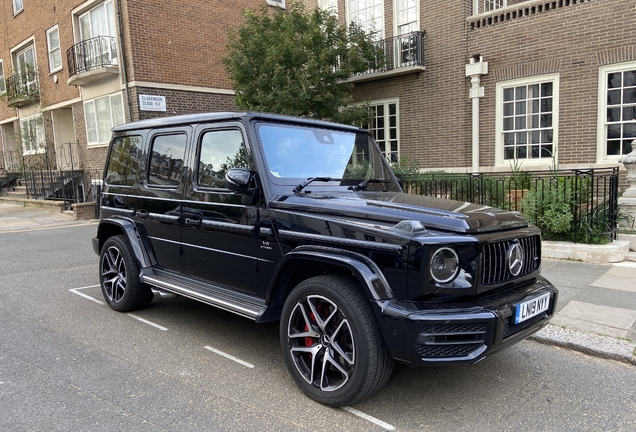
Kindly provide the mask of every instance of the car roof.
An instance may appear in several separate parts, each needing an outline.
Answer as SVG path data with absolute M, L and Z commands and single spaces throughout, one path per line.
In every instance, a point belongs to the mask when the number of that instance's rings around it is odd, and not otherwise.
M 128 131 L 145 129 L 214 122 L 236 120 L 241 120 L 245 122 L 256 120 L 290 123 L 315 127 L 334 128 L 349 130 L 353 132 L 368 132 L 367 130 L 351 126 L 319 120 L 274 114 L 255 112 L 221 112 L 203 113 L 164 117 L 154 118 L 125 124 L 114 127 L 112 131 L 116 133 Z

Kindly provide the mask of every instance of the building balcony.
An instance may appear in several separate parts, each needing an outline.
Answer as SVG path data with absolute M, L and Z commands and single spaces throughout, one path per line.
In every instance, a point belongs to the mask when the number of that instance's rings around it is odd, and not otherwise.
M 69 78 L 66 84 L 78 86 L 119 73 L 117 46 L 116 45 L 116 38 L 107 36 L 98 36 L 93 38 L 81 41 L 67 50 L 67 59 L 69 70 Z
M 375 64 L 366 71 L 351 78 L 347 81 L 352 83 L 382 79 L 391 76 L 403 75 L 420 72 L 425 70 L 423 41 L 425 32 L 415 31 L 413 32 L 381 40 L 376 43 L 379 49 L 379 56 Z
M 16 74 L 15 74 L 6 78 L 7 105 L 10 107 L 19 107 L 33 103 L 38 101 L 40 96 L 40 91 L 37 76 L 37 70 L 33 70 Z

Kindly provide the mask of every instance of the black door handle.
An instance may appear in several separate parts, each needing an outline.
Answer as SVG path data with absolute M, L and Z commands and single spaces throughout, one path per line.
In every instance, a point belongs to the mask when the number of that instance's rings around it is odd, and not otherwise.
M 140 218 L 145 219 L 149 217 L 149 212 L 146 210 L 141 210 L 137 211 L 137 214 Z
M 186 217 L 184 223 L 185 225 L 190 226 L 194 228 L 198 228 L 202 226 L 202 220 L 199 218 Z
M 191 213 L 184 213 L 182 216 L 182 222 L 183 226 L 189 226 L 194 228 L 198 228 L 202 226 L 202 218 L 200 215 Z

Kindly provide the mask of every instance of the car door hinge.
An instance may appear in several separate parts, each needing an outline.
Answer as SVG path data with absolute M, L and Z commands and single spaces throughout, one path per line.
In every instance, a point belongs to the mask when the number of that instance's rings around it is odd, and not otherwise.
M 258 261 L 256 263 L 256 269 L 255 267 L 256 273 L 258 273 L 260 272 L 260 265 Z
M 179 247 L 179 253 L 182 257 L 184 253 L 183 249 L 183 247 L 181 244 Z

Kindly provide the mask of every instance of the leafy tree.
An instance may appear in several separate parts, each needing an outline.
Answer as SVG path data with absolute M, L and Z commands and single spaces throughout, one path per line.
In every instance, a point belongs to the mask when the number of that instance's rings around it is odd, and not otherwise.
M 358 125 L 368 122 L 368 108 L 364 106 L 352 106 L 352 84 L 345 81 L 356 74 L 380 67 L 384 57 L 381 49 L 373 42 L 372 35 L 365 32 L 356 25 L 340 26 L 336 17 L 327 11 L 316 9 L 308 13 L 300 2 L 292 2 L 286 11 L 279 8 L 273 12 L 263 5 L 259 13 L 249 9 L 244 12 L 245 22 L 230 34 L 224 63 L 231 78 L 236 95 L 236 104 L 241 109 L 308 117 Z

